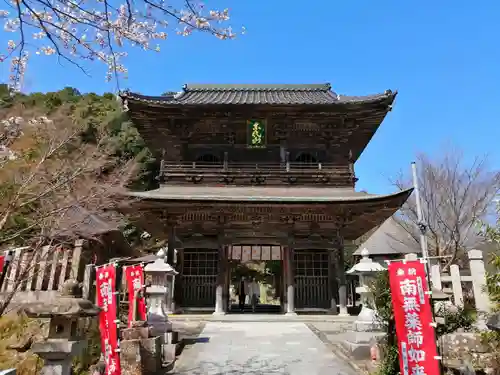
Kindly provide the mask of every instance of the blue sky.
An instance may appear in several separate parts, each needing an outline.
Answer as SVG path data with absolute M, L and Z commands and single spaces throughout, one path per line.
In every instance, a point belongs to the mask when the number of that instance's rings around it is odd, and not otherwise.
M 431 1 L 359 0 L 343 1 L 331 0 L 301 1 L 267 0 L 240 1 L 232 0 L 207 0 L 206 7 L 230 7 L 232 14 L 231 24 L 237 29 L 244 24 L 247 33 L 233 41 L 220 41 L 208 35 L 199 34 L 184 38 L 172 33 L 159 54 L 133 50 L 127 60 L 129 79 L 122 83 L 122 87 L 147 94 L 156 95 L 168 90 L 179 91 L 183 83 L 331 83 L 334 90 L 340 94 L 359 95 L 382 92 L 387 88 L 400 90 L 395 106 L 356 165 L 356 172 L 359 178 L 358 187 L 376 193 L 387 193 L 393 190 L 388 180 L 402 170 L 408 170 L 417 151 L 435 155 L 451 144 L 462 149 L 468 158 L 488 153 L 492 167 L 500 167 L 498 112 L 500 105 L 500 3 L 489 0 L 476 1 L 450 0 Z M 104 69 L 93 65 L 90 79 L 69 65 L 59 66 L 54 58 L 38 57 L 31 61 L 25 83 L 26 91 L 52 91 L 71 85 L 83 92 L 115 91 L 115 85 L 104 83 Z M 8 66 L 1 64 L 1 78 L 8 77 Z M 3 34 L 0 43 L 13 36 Z

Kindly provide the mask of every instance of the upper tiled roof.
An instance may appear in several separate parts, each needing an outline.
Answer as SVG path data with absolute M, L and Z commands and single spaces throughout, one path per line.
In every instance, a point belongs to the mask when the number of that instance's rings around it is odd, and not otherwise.
M 363 96 L 341 96 L 331 90 L 331 84 L 283 84 L 279 85 L 267 84 L 227 84 L 223 85 L 205 84 L 192 84 L 183 86 L 183 91 L 162 96 L 147 96 L 129 92 L 122 93 L 121 98 L 154 104 L 167 105 L 230 105 L 247 104 L 294 105 L 322 105 L 378 102 L 389 99 L 393 100 L 397 94 L 388 89 L 382 94 Z

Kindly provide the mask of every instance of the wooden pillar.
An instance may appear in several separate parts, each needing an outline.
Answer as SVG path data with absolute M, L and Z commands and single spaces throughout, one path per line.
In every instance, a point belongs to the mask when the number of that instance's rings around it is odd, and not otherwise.
M 167 263 L 174 267 L 175 253 L 176 238 L 175 229 L 175 224 L 171 222 L 168 225 L 168 232 L 167 257 Z M 178 308 L 176 299 L 175 298 L 177 294 L 175 290 L 180 288 L 177 284 L 177 280 L 175 280 L 174 289 L 172 296 L 171 306 L 169 306 L 170 311 L 175 312 Z
M 226 283 L 227 257 L 227 252 L 226 247 L 223 242 L 219 238 L 218 253 L 218 264 L 219 262 L 216 290 L 216 295 L 215 308 L 214 315 L 224 315 L 226 311 L 224 307 L 224 287 Z
M 231 296 L 230 292 L 231 284 L 231 272 L 230 263 L 231 255 L 230 257 L 231 246 L 227 245 L 225 246 L 226 264 L 225 262 L 226 267 L 225 272 L 224 278 L 225 276 L 224 295 L 224 304 L 225 312 L 228 312 L 230 309 L 230 300 Z
M 287 248 L 285 250 L 285 261 L 286 287 L 286 315 L 296 315 L 295 310 L 294 298 L 295 296 L 294 270 L 294 248 L 293 237 L 290 237 L 289 239 Z
M 337 315 L 337 301 L 335 297 L 334 289 L 336 284 L 335 282 L 336 274 L 335 270 L 337 263 L 337 259 L 336 259 L 334 250 L 330 249 L 328 252 L 328 293 L 330 301 L 330 312 Z
M 347 305 L 347 287 L 345 269 L 345 263 L 344 246 L 343 237 L 339 234 L 337 238 L 338 247 L 337 245 L 338 264 L 337 271 L 338 275 L 339 295 L 339 315 L 344 316 L 348 316 Z
M 175 304 L 175 308 L 174 313 L 182 313 L 183 297 L 183 264 L 184 252 L 183 248 L 177 248 L 176 261 L 174 267 L 178 273 L 175 277 L 174 297 Z

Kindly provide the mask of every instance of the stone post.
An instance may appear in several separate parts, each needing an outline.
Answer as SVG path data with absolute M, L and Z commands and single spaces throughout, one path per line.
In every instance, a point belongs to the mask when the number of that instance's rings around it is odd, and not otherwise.
M 485 289 L 486 287 L 486 274 L 484 264 L 482 251 L 473 249 L 473 250 L 468 251 L 468 257 L 470 261 L 470 268 L 472 279 L 473 290 L 475 301 L 476 308 L 478 312 L 485 313 L 490 313 L 491 307 L 489 297 Z
M 88 300 L 80 298 L 81 294 L 81 290 L 78 283 L 74 280 L 67 280 L 63 285 L 61 291 L 61 297 L 51 302 L 40 302 L 28 304 L 23 308 L 26 315 L 31 318 L 50 318 L 48 338 L 44 341 L 34 343 L 31 348 L 32 352 L 36 354 L 45 361 L 40 373 L 42 375 L 71 375 L 71 370 L 73 357 L 77 356 L 86 346 L 86 340 L 80 336 L 77 328 L 79 320 L 86 317 L 97 316 L 100 310 Z
M 455 264 L 450 266 L 450 274 L 452 282 L 452 288 L 454 299 L 454 303 L 456 306 L 463 307 L 464 305 L 463 291 L 461 281 L 460 271 L 458 265 Z
M 431 277 L 431 283 L 432 289 L 439 291 L 443 290 L 442 289 L 441 273 L 440 266 L 439 264 L 433 264 L 432 263 L 430 273 L 431 271 L 430 279 Z

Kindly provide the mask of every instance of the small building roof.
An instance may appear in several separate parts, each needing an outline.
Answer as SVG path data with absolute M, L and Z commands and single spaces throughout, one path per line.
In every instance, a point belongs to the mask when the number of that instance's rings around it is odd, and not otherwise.
M 299 203 L 306 202 L 308 203 L 349 202 L 373 201 L 403 197 L 408 197 L 413 189 L 404 190 L 393 194 L 381 195 L 369 194 L 365 192 L 357 192 L 351 188 L 322 188 L 300 187 L 276 187 L 242 186 L 172 186 L 163 186 L 158 189 L 142 192 L 129 192 L 128 195 L 138 198 L 150 200 L 164 200 L 177 201 L 181 200 L 196 201 L 223 201 L 258 202 Z
M 95 214 L 90 212 L 85 208 L 77 204 L 68 207 L 61 221 L 53 230 L 52 236 L 76 236 L 86 238 L 97 237 L 107 233 L 119 231 L 118 225 L 115 221 L 106 220 Z
M 332 90 L 329 83 L 323 84 L 185 84 L 181 92 L 169 94 L 162 96 L 148 96 L 130 92 L 125 92 L 120 95 L 122 99 L 127 100 L 143 102 L 155 105 L 167 106 L 190 105 L 241 105 L 245 104 L 260 105 L 320 105 L 381 103 L 388 100 L 392 103 L 397 93 L 387 89 L 384 93 L 364 96 L 349 96 L 339 95 Z
M 419 245 L 409 233 L 400 225 L 396 221 L 393 217 L 390 217 L 379 226 L 369 238 L 360 245 L 352 255 L 361 256 L 363 249 L 368 249 L 370 256 L 379 255 L 386 255 L 416 253 L 420 253 L 420 249 Z

